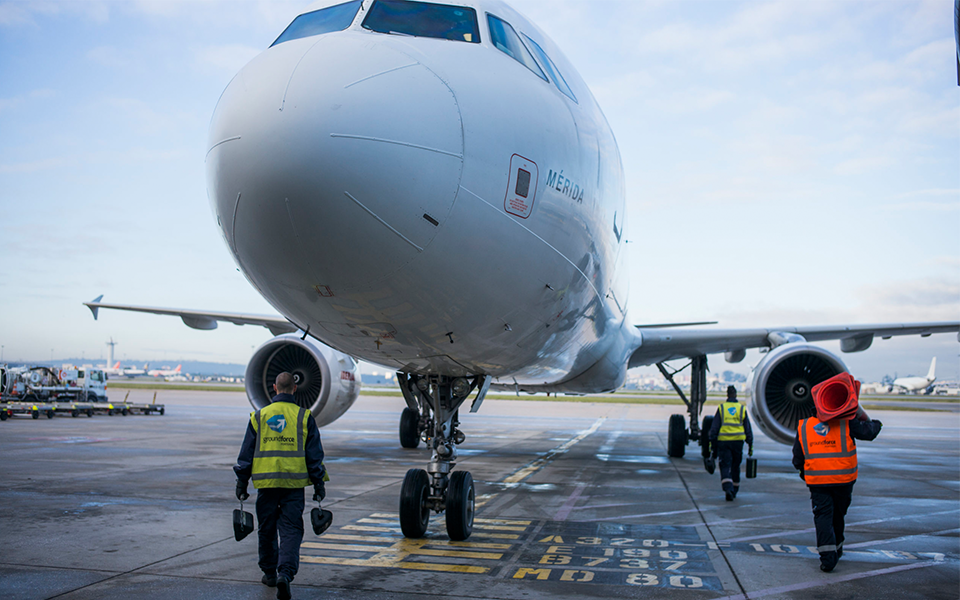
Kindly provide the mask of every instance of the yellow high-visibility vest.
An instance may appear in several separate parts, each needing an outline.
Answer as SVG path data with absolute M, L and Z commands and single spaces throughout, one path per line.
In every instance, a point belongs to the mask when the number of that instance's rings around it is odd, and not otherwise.
M 267 488 L 302 488 L 311 484 L 306 463 L 305 446 L 307 435 L 307 420 L 312 415 L 304 408 L 290 402 L 275 402 L 251 414 L 251 423 L 257 434 L 257 444 L 253 458 L 251 479 L 256 489 Z
M 744 417 L 744 406 L 738 402 L 723 402 L 720 406 L 721 420 L 721 426 L 718 436 L 718 441 L 728 441 L 745 440 L 745 433 L 743 425 Z

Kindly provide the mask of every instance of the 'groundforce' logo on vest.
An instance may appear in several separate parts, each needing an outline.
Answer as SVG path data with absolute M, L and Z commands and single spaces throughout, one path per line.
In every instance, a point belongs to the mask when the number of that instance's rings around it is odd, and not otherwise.
M 264 437 L 262 441 L 269 442 L 291 443 L 295 442 L 295 438 L 291 437 L 283 436 L 274 436 L 272 437 Z
M 276 415 L 267 420 L 267 424 L 270 429 L 278 433 L 282 433 L 286 426 L 286 421 L 284 415 Z

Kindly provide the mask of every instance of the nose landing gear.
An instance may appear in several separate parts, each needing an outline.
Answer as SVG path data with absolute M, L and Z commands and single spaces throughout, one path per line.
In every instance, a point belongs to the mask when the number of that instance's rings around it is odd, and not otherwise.
M 472 476 L 466 471 L 452 472 L 457 456 L 457 446 L 465 441 L 465 436 L 459 429 L 458 413 L 461 405 L 474 390 L 480 390 L 473 404 L 474 410 L 478 407 L 489 386 L 490 378 L 478 375 L 470 380 L 458 377 L 411 375 L 399 373 L 398 379 L 408 405 L 401 415 L 400 433 L 401 443 L 404 447 L 416 447 L 422 438 L 432 450 L 432 457 L 427 469 L 409 469 L 402 483 L 399 508 L 401 529 L 406 538 L 423 538 L 429 523 L 430 511 L 437 513 L 446 512 L 446 529 L 451 540 L 464 541 L 472 534 L 475 506 L 475 490 Z

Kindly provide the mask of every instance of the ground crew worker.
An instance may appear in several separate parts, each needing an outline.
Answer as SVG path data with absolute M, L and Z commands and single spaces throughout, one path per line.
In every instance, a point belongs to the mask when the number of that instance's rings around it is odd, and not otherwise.
M 318 428 L 310 411 L 298 405 L 293 395 L 297 388 L 292 375 L 288 371 L 279 374 L 273 387 L 276 394 L 271 403 L 251 415 L 234 471 L 237 477 L 236 496 L 241 502 L 249 497 L 246 488 L 251 478 L 257 491 L 256 509 L 258 524 L 259 567 L 263 571 L 262 584 L 277 588 L 277 599 L 287 600 L 291 599 L 290 586 L 299 568 L 299 551 L 303 536 L 304 487 L 313 484 L 314 500 L 320 502 L 325 496 L 324 481 L 328 479 L 322 462 L 324 456 Z
M 712 422 L 711 428 L 708 436 L 711 444 L 713 459 L 719 458 L 722 488 L 727 501 L 732 501 L 738 493 L 740 480 L 740 468 L 744 440 L 749 448 L 749 456 L 753 455 L 753 439 L 752 428 L 744 406 L 738 402 L 736 388 L 731 384 L 727 389 L 727 400 L 720 404 Z
M 870 441 L 876 438 L 883 426 L 879 420 L 835 419 L 823 422 L 817 416 L 799 421 L 797 437 L 793 447 L 793 463 L 808 486 L 816 528 L 817 548 L 821 560 L 820 569 L 825 572 L 832 572 L 842 554 L 844 537 L 844 518 L 852 499 L 852 490 L 858 474 L 858 465 L 855 439 Z

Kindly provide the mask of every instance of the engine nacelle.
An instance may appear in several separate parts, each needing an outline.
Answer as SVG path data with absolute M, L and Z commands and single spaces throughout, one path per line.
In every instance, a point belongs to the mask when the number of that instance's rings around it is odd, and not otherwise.
M 772 439 L 785 444 L 792 444 L 796 436 L 799 420 L 813 416 L 816 412 L 811 391 L 812 387 L 829 378 L 847 370 L 841 359 L 822 348 L 801 342 L 783 344 L 770 351 L 754 369 L 752 388 L 752 399 L 748 408 L 753 423 Z
M 259 409 L 270 404 L 274 393 L 273 388 L 277 375 L 285 371 L 291 372 L 297 382 L 296 400 L 299 405 L 309 409 L 315 417 L 318 427 L 330 424 L 344 414 L 354 403 L 359 396 L 361 381 L 358 363 L 354 358 L 310 339 L 301 339 L 299 335 L 291 333 L 277 336 L 266 342 L 255 351 L 246 368 L 245 385 L 248 398 L 254 408 Z

